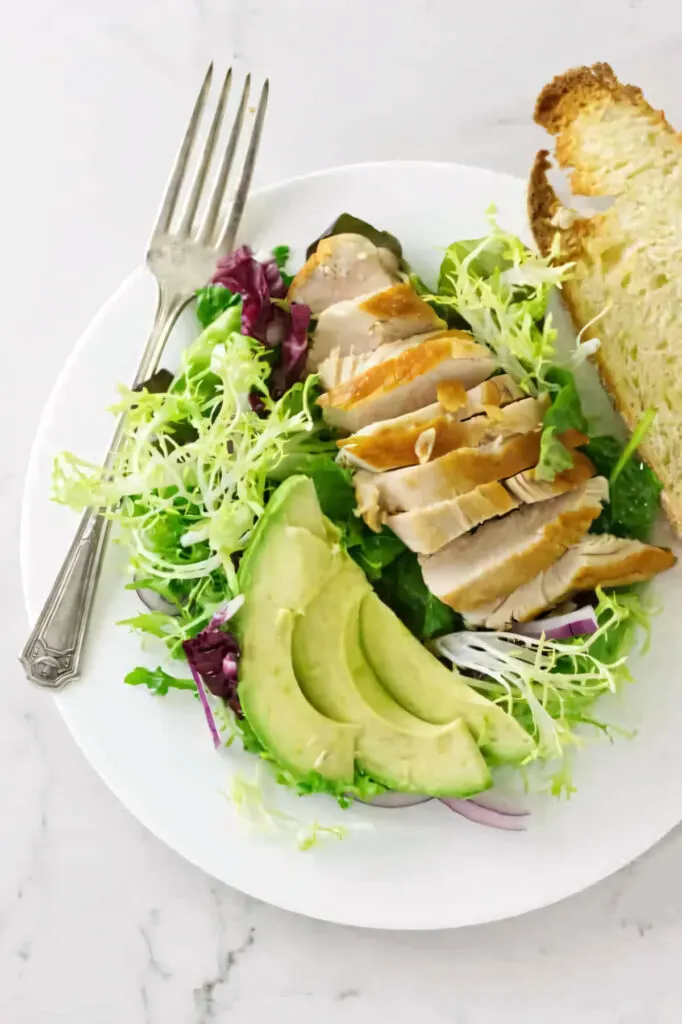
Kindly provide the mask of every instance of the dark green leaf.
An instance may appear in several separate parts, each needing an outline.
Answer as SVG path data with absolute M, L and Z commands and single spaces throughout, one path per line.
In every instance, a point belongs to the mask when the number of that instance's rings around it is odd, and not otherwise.
M 144 667 L 137 667 L 127 674 L 124 680 L 126 684 L 135 686 L 140 685 L 145 686 L 156 695 L 162 696 L 167 694 L 169 689 L 196 691 L 196 686 L 192 679 L 179 679 L 166 673 L 162 668 L 151 669 Z
M 401 264 L 403 257 L 402 246 L 396 237 L 387 231 L 380 231 L 367 222 L 348 213 L 342 213 L 330 226 L 308 246 L 306 253 L 307 259 L 316 251 L 318 243 L 325 238 L 344 233 L 358 234 L 367 238 L 378 247 L 382 247 L 391 251 Z
M 375 582 L 375 589 L 384 602 L 389 605 L 416 637 L 422 641 L 461 628 L 461 618 L 451 609 L 431 593 L 425 585 L 417 556 L 410 551 L 406 550 L 385 569 L 380 579 Z
M 654 472 L 636 454 L 623 465 L 618 475 L 610 487 L 610 500 L 599 517 L 592 525 L 592 532 L 613 534 L 617 536 L 634 538 L 643 541 L 647 540 L 659 509 L 662 484 Z M 619 461 L 623 448 L 620 442 L 609 436 L 593 437 L 584 450 L 594 464 L 599 474 L 609 478 Z
M 211 323 L 227 308 L 237 304 L 242 296 L 233 293 L 222 284 L 211 284 L 196 291 L 197 302 L 196 313 L 201 324 L 205 327 Z
M 159 394 L 167 392 L 175 376 L 166 369 L 160 368 L 146 380 L 132 389 L 137 392 L 145 390 L 152 394 Z
M 406 549 L 404 543 L 388 528 L 384 527 L 381 533 L 373 533 L 360 522 L 357 542 L 348 544 L 350 554 L 365 573 L 369 580 L 374 581 L 380 578 L 385 568 L 397 559 Z

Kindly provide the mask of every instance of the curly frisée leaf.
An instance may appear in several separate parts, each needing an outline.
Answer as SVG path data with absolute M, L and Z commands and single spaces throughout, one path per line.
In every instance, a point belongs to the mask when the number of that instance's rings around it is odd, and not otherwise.
M 546 258 L 531 251 L 515 236 L 504 232 L 496 222 L 495 207 L 487 212 L 491 230 L 486 237 L 477 240 L 453 243 L 447 250 L 441 266 L 437 295 L 423 296 L 430 302 L 444 306 L 451 305 L 466 320 L 477 339 L 487 344 L 495 354 L 501 367 L 513 377 L 531 396 L 544 389 L 541 384 L 545 371 L 554 359 L 556 333 L 546 307 L 552 288 L 559 287 L 570 271 L 570 264 L 557 265 L 558 249 L 554 248 Z
M 264 346 L 240 333 L 241 306 L 228 307 L 183 354 L 180 370 L 165 393 L 134 392 L 122 387 L 115 412 L 126 417 L 126 439 L 109 467 L 99 467 L 66 452 L 55 460 L 53 487 L 55 500 L 80 510 L 87 506 L 100 509 L 115 522 L 119 538 L 129 549 L 132 573 L 180 608 L 179 623 L 144 616 L 129 624 L 159 635 L 166 632 L 172 653 L 178 654 L 181 641 L 205 627 L 217 605 L 236 592 L 236 573 L 233 560 L 244 549 L 267 500 L 271 486 L 269 476 L 291 448 L 303 450 L 318 430 L 308 398 L 309 383 L 299 386 L 301 393 L 293 403 L 288 396 L 274 402 L 265 384 L 271 369 Z M 267 415 L 259 415 L 250 408 L 248 395 L 258 391 Z M 192 428 L 185 443 L 178 441 L 178 425 Z
M 605 592 L 598 589 L 597 630 L 590 635 L 566 640 L 551 640 L 544 637 L 534 638 L 510 632 L 457 632 L 433 641 L 430 646 L 440 656 L 452 662 L 457 669 L 475 674 L 466 681 L 485 696 L 499 704 L 521 723 L 538 740 L 537 757 L 549 761 L 562 761 L 571 748 L 582 743 L 584 738 L 575 730 L 579 725 L 588 725 L 608 731 L 608 727 L 593 716 L 594 702 L 605 693 L 616 692 L 622 683 L 631 680 L 625 660 L 634 644 L 638 627 L 648 629 L 648 614 L 635 590 Z M 560 789 L 567 790 L 568 766 L 563 764 L 558 768 L 563 780 Z

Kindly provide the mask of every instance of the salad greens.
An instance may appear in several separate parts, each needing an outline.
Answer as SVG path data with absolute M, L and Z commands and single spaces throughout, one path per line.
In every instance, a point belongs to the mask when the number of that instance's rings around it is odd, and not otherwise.
M 432 648 L 460 669 L 481 674 L 475 687 L 486 696 L 505 707 L 538 741 L 537 757 L 555 763 L 553 788 L 570 792 L 570 776 L 565 759 L 570 748 L 583 743 L 583 737 L 575 731 L 578 726 L 589 725 L 609 732 L 609 727 L 594 717 L 593 706 L 597 698 L 608 692 L 614 693 L 631 678 L 625 661 L 635 642 L 638 627 L 649 628 L 649 615 L 635 589 L 622 589 L 608 594 L 599 588 L 596 611 L 598 630 L 590 635 L 566 640 L 527 637 L 516 633 L 459 632 L 435 641 Z
M 126 625 L 166 640 L 172 655 L 181 655 L 181 643 L 205 628 L 217 607 L 236 592 L 235 559 L 244 548 L 272 490 L 269 474 L 289 451 L 302 453 L 328 449 L 328 441 L 317 442 L 315 420 L 311 411 L 311 380 L 295 386 L 285 399 L 272 400 L 265 383 L 270 371 L 265 346 L 240 333 L 240 304 L 226 308 L 184 353 L 179 371 L 166 393 L 135 392 L 122 387 L 115 412 L 127 414 L 127 439 L 109 470 L 89 464 L 70 453 L 61 454 L 55 462 L 53 485 L 56 499 L 74 508 L 99 507 L 114 521 L 131 552 L 130 564 L 133 575 L 177 609 L 177 615 L 148 611 L 126 621 Z M 180 444 L 176 425 L 191 426 L 193 438 Z M 246 396 L 257 393 L 267 416 L 253 410 Z
M 497 223 L 495 209 L 488 212 L 490 231 L 485 238 L 456 242 L 448 247 L 440 269 L 437 294 L 424 296 L 439 312 L 450 307 L 467 323 L 477 339 L 486 343 L 494 352 L 502 369 L 511 375 L 530 396 L 550 394 L 551 405 L 545 417 L 540 458 L 537 474 L 540 479 L 552 481 L 557 473 L 570 467 L 573 459 L 559 435 L 571 428 L 582 431 L 587 427 L 571 372 L 555 365 L 556 332 L 548 306 L 549 295 L 570 275 L 571 264 L 557 264 L 558 251 L 555 247 L 546 258 L 528 249 L 517 237 L 504 232 Z
M 553 791 L 571 791 L 567 752 L 581 742 L 578 726 L 607 727 L 594 716 L 593 704 L 602 693 L 615 692 L 629 677 L 625 659 L 634 642 L 636 627 L 648 627 L 648 613 L 635 589 L 598 593 L 596 633 L 568 640 L 464 631 L 461 617 L 427 590 L 417 558 L 388 527 L 374 533 L 357 514 L 352 471 L 337 461 L 337 434 L 321 419 L 318 378 L 305 375 L 310 309 L 287 301 L 289 247 L 282 244 L 261 262 L 245 246 L 221 260 L 212 282 L 197 292 L 197 317 L 204 330 L 183 354 L 176 374 L 161 369 L 137 390 L 122 388 L 114 413 L 126 416 L 126 439 L 110 467 L 100 468 L 66 451 L 55 462 L 53 481 L 55 499 L 78 510 L 88 506 L 104 510 L 130 553 L 131 589 L 154 591 L 165 603 L 165 610 L 144 610 L 120 623 L 165 643 L 171 657 L 187 658 L 194 679 L 176 677 L 164 668 L 133 668 L 124 681 L 162 697 L 172 689 L 197 691 L 206 710 L 205 685 L 216 698 L 211 725 L 227 745 L 238 735 L 245 749 L 270 766 L 277 781 L 301 794 L 324 791 L 346 806 L 355 798 L 368 801 L 386 789 L 357 767 L 353 784 L 340 786 L 313 770 L 306 778 L 295 777 L 262 745 L 243 713 L 238 698 L 239 645 L 226 628 L 225 602 L 238 596 L 238 563 L 273 492 L 289 475 L 304 474 L 312 480 L 323 513 L 339 530 L 339 540 L 380 595 L 418 639 L 468 674 L 471 686 L 504 708 L 537 739 L 536 757 L 554 762 Z M 342 214 L 320 238 L 341 232 L 357 232 L 391 251 L 415 288 L 453 326 L 468 328 L 530 396 L 548 396 L 536 477 L 549 481 L 573 464 L 564 437 L 570 430 L 601 474 L 610 479 L 610 500 L 591 529 L 645 541 L 658 510 L 662 484 L 636 452 L 655 414 L 648 409 L 626 447 L 610 436 L 591 436 L 572 371 L 555 363 L 556 333 L 548 307 L 549 295 L 572 273 L 570 264 L 557 264 L 557 250 L 542 258 L 498 226 L 492 207 L 486 237 L 452 243 L 445 252 L 435 293 L 407 268 L 398 239 L 349 214 Z M 231 796 L 237 806 L 267 821 L 289 818 L 264 806 L 260 787 L 236 776 Z M 339 830 L 315 825 L 300 841 L 306 849 L 322 834 L 341 835 Z
M 636 455 L 635 449 L 641 438 L 635 439 L 636 430 L 626 447 L 611 436 L 592 437 L 584 449 L 599 473 L 609 478 L 609 501 L 598 518 L 592 525 L 591 532 L 613 534 L 620 537 L 631 537 L 644 542 L 648 539 L 660 506 L 661 482 L 653 470 Z

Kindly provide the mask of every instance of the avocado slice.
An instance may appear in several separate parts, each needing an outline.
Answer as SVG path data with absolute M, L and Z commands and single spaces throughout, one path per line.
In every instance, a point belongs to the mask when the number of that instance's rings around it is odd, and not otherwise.
M 463 721 L 458 719 L 444 726 L 429 724 L 410 714 L 387 693 L 368 664 L 360 646 L 359 631 L 359 607 L 370 589 L 363 572 L 346 556 L 342 556 L 344 563 L 340 571 L 326 582 L 294 626 L 292 650 L 295 675 L 306 698 L 326 717 L 357 726 L 356 761 L 373 777 L 393 790 L 441 796 L 468 797 L 487 788 L 491 785 L 490 772 L 475 742 Z
M 246 718 L 263 746 L 299 779 L 314 771 L 330 780 L 346 785 L 353 782 L 356 727 L 328 719 L 312 706 L 301 691 L 292 667 L 291 646 L 295 620 L 338 566 L 340 551 L 330 541 L 330 530 L 320 510 L 312 482 L 304 477 L 291 477 L 277 490 L 260 521 L 239 571 L 240 588 L 245 600 L 234 624 L 241 646 L 239 696 Z
M 536 743 L 523 727 L 502 709 L 479 694 L 444 666 L 412 635 L 398 618 L 374 593 L 370 592 L 363 598 L 360 608 L 360 639 L 365 656 L 383 686 L 402 707 L 424 721 L 439 724 L 461 717 L 490 761 L 499 764 L 519 764 L 532 756 Z

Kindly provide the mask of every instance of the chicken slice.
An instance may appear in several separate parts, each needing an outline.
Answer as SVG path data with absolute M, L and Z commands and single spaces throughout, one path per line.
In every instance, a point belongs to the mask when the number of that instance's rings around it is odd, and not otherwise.
M 506 629 L 514 622 L 529 621 L 577 593 L 599 587 L 619 587 L 645 581 L 674 565 L 677 559 L 669 549 L 651 546 L 632 539 L 623 539 L 608 535 L 587 535 L 547 569 L 530 581 L 519 587 L 505 598 L 463 613 L 469 624 L 495 629 Z
M 360 374 L 386 360 L 401 354 L 407 349 L 436 337 L 441 337 L 444 332 L 440 329 L 410 336 L 402 340 L 381 345 L 373 351 L 361 352 L 353 352 L 342 356 L 339 349 L 333 350 L 328 357 L 321 362 L 317 368 L 317 372 L 326 390 L 331 390 L 349 381 Z
M 595 477 L 575 490 L 537 505 L 526 505 L 501 519 L 483 524 L 475 533 L 459 537 L 435 554 L 420 557 L 425 585 L 440 599 L 457 611 L 472 610 L 506 596 L 548 568 L 584 536 L 593 520 L 601 513 L 602 503 L 608 496 L 608 481 L 602 477 Z
M 518 436 L 476 449 L 458 449 L 423 465 L 377 473 L 360 470 L 355 474 L 354 482 L 359 510 L 370 526 L 382 520 L 382 512 L 395 513 L 420 509 L 460 496 L 483 484 L 504 479 L 536 465 L 540 454 L 540 432 Z
M 463 419 L 461 414 L 468 406 L 465 393 L 465 404 L 453 413 L 444 411 L 439 403 L 400 418 L 376 423 L 338 442 L 343 451 L 376 471 L 381 471 L 419 464 L 461 447 L 476 448 L 513 435 L 531 432 L 539 428 L 548 405 L 548 397 L 520 399 L 502 409 L 498 406 L 490 406 L 487 413 Z M 431 409 L 431 415 L 424 415 Z
M 412 335 L 445 328 L 445 324 L 427 303 L 423 301 L 409 284 L 399 283 L 379 291 L 338 302 L 325 309 L 320 315 L 313 334 L 312 347 L 308 360 L 308 368 L 313 371 L 336 349 L 343 355 L 373 351 L 383 344 L 407 338 Z
M 320 239 L 316 250 L 294 277 L 289 288 L 288 301 L 303 303 L 309 306 L 313 314 L 317 315 L 335 303 L 386 289 L 399 280 L 397 262 L 391 253 L 392 265 L 386 258 L 387 250 L 380 250 L 368 239 L 359 234 L 346 233 Z
M 460 496 L 415 511 L 386 516 L 383 520 L 412 551 L 426 555 L 433 553 L 488 519 L 504 515 L 518 507 L 519 501 L 510 494 L 500 482 L 492 482 L 480 486 Z
M 573 451 L 573 467 L 556 475 L 553 481 L 537 480 L 535 468 L 530 469 L 516 475 L 505 481 L 505 485 L 520 503 L 531 504 L 549 499 L 574 488 L 584 483 L 596 473 L 591 461 L 583 452 Z
M 489 350 L 473 341 L 471 335 L 460 331 L 443 331 L 418 344 L 414 344 L 397 355 L 371 367 L 345 383 L 322 395 L 318 400 L 327 422 L 342 430 L 355 432 L 376 421 L 384 420 L 416 410 L 435 401 L 439 384 L 444 381 L 460 380 L 465 389 L 478 385 L 492 373 L 495 365 Z
M 534 503 L 552 498 L 578 487 L 594 475 L 594 467 L 584 453 L 575 451 L 573 468 L 557 476 L 552 482 L 534 481 L 534 470 L 528 470 L 502 482 L 484 484 L 458 497 L 410 512 L 387 515 L 383 513 L 373 519 L 378 529 L 384 524 L 390 527 L 411 550 L 419 554 L 433 554 L 448 543 L 487 520 L 501 516 L 525 503 Z

